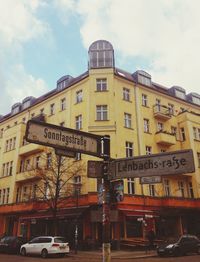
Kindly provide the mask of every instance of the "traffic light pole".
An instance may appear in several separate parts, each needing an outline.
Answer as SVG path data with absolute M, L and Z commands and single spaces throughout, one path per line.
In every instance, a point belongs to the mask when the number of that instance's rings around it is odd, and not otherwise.
M 103 200 L 102 207 L 103 211 L 102 222 L 102 233 L 103 231 L 102 238 L 102 254 L 103 262 L 110 262 L 111 260 L 111 255 L 110 226 L 110 182 L 108 178 L 109 167 L 110 153 L 110 137 L 108 136 L 104 136 L 101 142 L 103 159 L 103 169 L 102 171 L 103 175 L 102 179 L 103 189 Z

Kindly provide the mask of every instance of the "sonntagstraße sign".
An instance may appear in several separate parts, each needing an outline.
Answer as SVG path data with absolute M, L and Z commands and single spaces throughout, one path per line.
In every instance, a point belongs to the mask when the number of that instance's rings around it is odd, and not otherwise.
M 29 120 L 27 123 L 26 133 L 25 137 L 28 142 L 39 144 L 51 147 L 65 150 L 69 150 L 87 154 L 89 155 L 98 156 L 102 155 L 101 154 L 101 136 L 96 135 L 84 132 L 77 130 L 49 124 L 35 120 Z
M 132 178 L 136 177 L 140 177 L 170 175 L 176 175 L 180 174 L 191 173 L 195 171 L 194 164 L 193 154 L 192 150 L 179 150 L 181 151 L 168 152 L 157 154 L 148 155 L 130 158 L 117 159 L 117 160 L 111 162 L 111 168 L 110 179 Z

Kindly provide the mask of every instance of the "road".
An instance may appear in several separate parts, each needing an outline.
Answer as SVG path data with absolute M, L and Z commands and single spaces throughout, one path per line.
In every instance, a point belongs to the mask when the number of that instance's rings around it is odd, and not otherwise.
M 0 261 L 3 262 L 45 262 L 43 261 L 52 262 L 98 262 L 102 262 L 101 256 L 88 256 L 88 254 L 84 255 L 80 254 L 76 255 L 70 255 L 63 258 L 51 258 L 43 259 L 39 257 L 25 257 L 14 255 L 12 255 L 0 254 Z M 129 261 L 139 262 L 186 262 L 190 261 L 195 262 L 199 262 L 200 260 L 200 256 L 196 255 L 187 255 L 189 256 L 177 257 L 172 257 L 162 258 L 158 257 L 138 258 L 122 258 L 116 257 L 116 256 L 112 258 L 112 262 L 131 262 Z

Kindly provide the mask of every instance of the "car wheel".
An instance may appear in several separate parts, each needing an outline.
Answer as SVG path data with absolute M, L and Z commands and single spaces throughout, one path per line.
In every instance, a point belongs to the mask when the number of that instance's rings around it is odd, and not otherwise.
M 24 248 L 22 248 L 21 252 L 20 252 L 22 256 L 26 256 L 26 249 Z
M 43 258 L 47 258 L 48 254 L 48 251 L 45 249 L 44 248 L 41 252 L 41 257 Z

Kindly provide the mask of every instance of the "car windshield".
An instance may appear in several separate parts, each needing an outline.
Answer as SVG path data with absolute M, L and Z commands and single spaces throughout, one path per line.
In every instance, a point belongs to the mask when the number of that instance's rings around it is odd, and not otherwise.
M 67 239 L 62 237 L 55 237 L 54 240 L 55 243 L 67 243 Z

